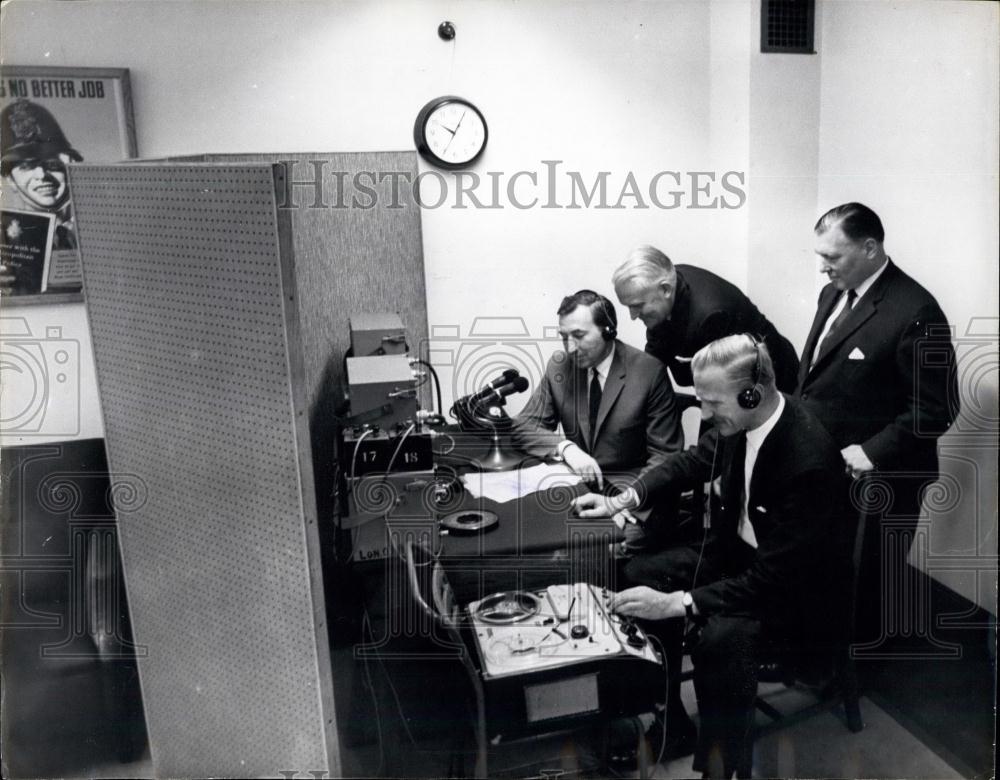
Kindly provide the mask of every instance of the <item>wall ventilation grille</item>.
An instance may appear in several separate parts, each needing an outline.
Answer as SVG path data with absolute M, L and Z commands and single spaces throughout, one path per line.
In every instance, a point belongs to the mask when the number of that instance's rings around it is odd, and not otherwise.
M 815 0 L 762 0 L 761 27 L 761 52 L 814 54 L 814 34 Z

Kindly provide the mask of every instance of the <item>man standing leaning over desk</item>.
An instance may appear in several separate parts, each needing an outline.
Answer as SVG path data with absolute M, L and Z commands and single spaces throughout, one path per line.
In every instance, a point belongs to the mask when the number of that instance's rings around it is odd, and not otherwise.
M 693 730 L 681 704 L 679 677 L 683 620 L 701 628 L 691 648 L 700 721 L 693 769 L 715 777 L 750 776 L 753 714 L 762 644 L 776 636 L 800 651 L 828 648 L 833 632 L 845 627 L 831 617 L 838 614 L 835 585 L 851 531 L 843 525 L 844 478 L 837 447 L 817 419 L 800 402 L 785 398 L 777 389 L 768 349 L 747 334 L 726 337 L 698 350 L 692 361 L 694 386 L 705 418 L 714 424 L 694 448 L 673 455 L 639 477 L 634 486 L 611 498 L 591 493 L 574 500 L 581 517 L 600 517 L 655 502 L 664 490 L 713 484 L 713 505 L 704 539 L 633 559 L 625 568 L 626 579 L 634 585 L 613 595 L 609 607 L 618 613 L 658 623 L 655 630 L 664 640 L 669 686 L 664 727 L 673 743 Z
M 680 416 L 665 367 L 657 360 L 617 339 L 617 316 L 612 302 L 591 290 L 581 290 L 563 299 L 558 309 L 559 331 L 566 350 L 551 357 L 541 381 L 513 426 L 513 443 L 521 450 L 542 458 L 557 456 L 595 488 L 604 489 L 604 477 L 647 470 L 661 463 L 668 454 L 680 451 L 684 443 Z M 626 543 L 633 548 L 650 542 L 636 525 L 626 526 Z M 561 423 L 563 436 L 554 433 Z
M 623 264 L 615 270 L 612 280 L 619 302 L 628 308 L 632 319 L 641 319 L 647 329 L 646 351 L 667 365 L 676 384 L 686 386 L 692 385 L 691 358 L 699 349 L 722 337 L 742 333 L 754 334 L 766 344 L 774 364 L 778 389 L 784 392 L 793 392 L 799 364 L 794 347 L 739 289 L 724 279 L 706 270 L 690 265 L 674 265 L 666 255 L 653 246 L 640 246 L 632 251 Z
M 889 535 L 880 523 L 868 523 L 859 582 L 859 639 L 874 640 L 880 636 L 879 605 L 887 607 L 879 580 L 880 570 L 899 571 L 907 559 L 909 544 L 920 510 L 923 490 L 938 477 L 937 441 L 957 416 L 958 398 L 954 353 L 948 321 L 932 295 L 893 263 L 884 251 L 884 228 L 877 214 L 861 203 L 847 203 L 829 210 L 815 225 L 817 257 L 830 282 L 820 293 L 817 312 L 806 341 L 795 395 L 819 418 L 840 448 L 844 470 L 855 479 L 866 478 L 871 488 L 892 498 L 880 512 L 897 532 Z M 864 497 L 866 484 L 861 483 L 855 497 Z

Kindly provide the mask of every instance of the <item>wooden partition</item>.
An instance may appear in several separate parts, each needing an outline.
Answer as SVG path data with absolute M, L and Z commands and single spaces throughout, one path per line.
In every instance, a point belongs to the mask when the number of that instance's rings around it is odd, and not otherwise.
M 333 491 L 326 470 L 334 459 L 332 411 L 340 397 L 350 314 L 357 311 L 398 310 L 417 342 L 427 336 L 418 207 L 315 208 L 286 177 L 324 157 L 329 170 L 415 170 L 414 154 L 378 155 L 260 155 L 257 162 L 231 158 L 73 167 L 71 181 L 82 250 L 85 286 L 111 470 L 136 475 L 148 489 L 144 505 L 119 518 L 119 533 L 136 643 L 149 649 L 139 668 L 153 761 L 158 776 L 277 776 L 287 771 L 341 773 L 321 561 L 319 502 Z M 297 166 L 269 161 L 277 158 L 302 160 Z

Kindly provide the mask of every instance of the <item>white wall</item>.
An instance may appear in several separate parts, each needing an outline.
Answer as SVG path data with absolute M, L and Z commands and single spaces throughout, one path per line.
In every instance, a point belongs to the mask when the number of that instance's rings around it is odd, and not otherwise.
M 814 287 L 818 269 L 812 249 L 812 230 L 818 206 L 816 199 L 820 125 L 820 65 L 824 50 L 821 25 L 817 20 L 815 45 L 818 55 L 761 53 L 755 45 L 750 64 L 750 92 L 749 164 L 752 195 L 748 204 L 750 274 L 746 284 L 750 297 L 801 352 L 815 309 Z M 753 3 L 753 31 L 760 30 L 760 3 Z M 818 4 L 817 17 L 821 19 L 825 6 Z
M 952 323 L 961 327 L 973 316 L 997 316 L 998 302 L 998 127 L 998 7 L 992 3 L 963 4 L 913 1 L 906 3 L 835 2 L 824 6 L 823 41 L 819 177 L 819 204 L 861 200 L 879 212 L 887 229 L 886 250 L 906 270 L 935 294 Z
M 490 127 L 490 144 L 475 173 L 534 171 L 544 180 L 546 159 L 589 180 L 609 170 L 609 201 L 614 202 L 630 170 L 643 186 L 659 171 L 747 171 L 747 202 L 739 209 L 638 209 L 557 209 L 504 207 L 496 210 L 440 208 L 423 212 L 423 231 L 430 325 L 468 331 L 477 316 L 523 317 L 530 335 L 542 336 L 562 295 L 585 285 L 608 292 L 610 271 L 638 243 L 656 243 L 677 261 L 704 265 L 741 285 L 799 349 L 803 345 L 822 281 L 812 254 L 812 225 L 819 213 L 845 200 L 864 200 L 883 216 L 892 257 L 933 291 L 961 336 L 975 317 L 996 317 L 998 260 L 998 7 L 995 3 L 827 0 L 817 4 L 817 55 L 760 55 L 758 3 L 747 0 L 636 2 L 318 2 L 186 0 L 140 2 L 13 0 L 1 8 L 4 63 L 130 67 L 140 155 L 154 157 L 209 152 L 410 150 L 413 118 L 427 99 L 444 94 L 462 94 L 482 107 Z M 81 343 L 81 435 L 99 435 L 101 426 L 83 306 L 13 309 L 37 333 L 60 323 Z M 967 375 L 965 401 L 996 420 L 995 323 L 987 323 L 987 381 L 976 384 L 980 362 Z M 995 532 L 995 464 L 978 483 L 992 489 L 993 504 L 979 502 L 986 528 L 962 549 L 977 551 L 980 537 Z M 439 41 L 435 28 L 447 18 L 459 31 L 454 44 Z M 625 340 L 641 344 L 642 330 L 632 322 L 621 328 Z M 556 190 L 560 202 L 570 199 L 564 182 Z
M 998 281 L 1000 233 L 998 190 L 998 119 L 1000 112 L 998 69 L 998 6 L 994 3 L 967 4 L 932 2 L 878 3 L 840 1 L 823 6 L 818 187 L 820 210 L 847 200 L 860 200 L 878 211 L 886 227 L 886 247 L 893 260 L 934 293 L 956 331 L 962 417 L 940 442 L 942 490 L 924 503 L 929 532 L 926 543 L 913 546 L 911 562 L 985 608 L 996 613 L 997 452 L 996 447 L 997 407 Z
M 644 190 L 657 171 L 746 171 L 747 75 L 751 34 L 749 8 L 744 2 L 605 3 L 601 2 L 491 3 L 169 2 L 55 2 L 15 0 L 3 7 L 4 60 L 9 63 L 127 67 L 131 69 L 139 152 L 148 158 L 206 152 L 412 149 L 412 121 L 425 101 L 442 94 L 462 94 L 480 105 L 490 126 L 490 146 L 474 170 L 479 173 L 533 171 L 543 180 L 535 192 L 545 201 L 545 160 L 561 160 L 560 171 L 578 170 L 586 183 L 608 170 L 608 204 L 614 204 L 630 170 Z M 654 242 L 679 261 L 701 264 L 746 285 L 746 208 L 690 210 L 691 186 L 686 178 L 681 209 L 636 208 L 632 198 L 620 209 L 516 209 L 508 203 L 499 210 L 425 209 L 423 223 L 430 325 L 457 325 L 464 336 L 478 315 L 523 317 L 530 333 L 541 337 L 563 295 L 586 285 L 610 293 L 609 273 L 635 244 Z M 459 33 L 454 43 L 444 43 L 435 35 L 439 21 L 453 20 Z M 641 343 L 642 329 L 634 324 L 622 328 L 625 339 Z M 570 203 L 565 178 L 558 187 L 559 202 Z M 669 203 L 670 179 L 661 182 L 662 201 Z M 518 197 L 529 200 L 531 187 L 523 180 Z M 716 184 L 707 199 L 727 194 Z

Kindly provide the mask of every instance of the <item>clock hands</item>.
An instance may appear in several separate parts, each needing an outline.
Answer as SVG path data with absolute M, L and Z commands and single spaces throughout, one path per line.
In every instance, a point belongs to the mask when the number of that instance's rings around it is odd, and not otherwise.
M 447 152 L 448 148 L 453 141 L 456 134 L 461 125 L 464 118 L 468 112 L 467 111 L 462 113 L 458 123 L 456 126 L 454 131 L 452 131 L 452 138 L 448 142 L 448 143 L 442 151 L 442 154 Z
M 435 120 L 443 129 L 447 131 L 453 136 L 457 130 L 457 125 L 454 130 L 445 125 L 444 123 L 439 120 Z

